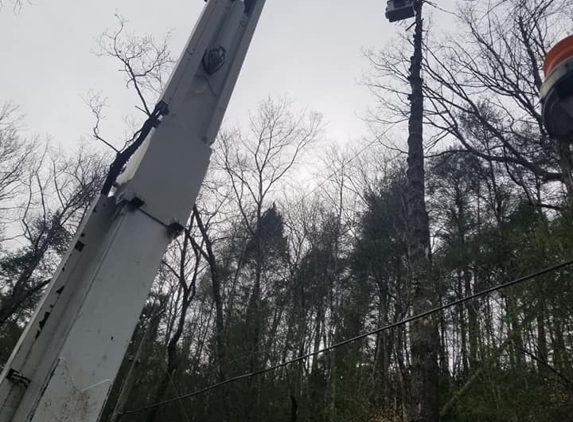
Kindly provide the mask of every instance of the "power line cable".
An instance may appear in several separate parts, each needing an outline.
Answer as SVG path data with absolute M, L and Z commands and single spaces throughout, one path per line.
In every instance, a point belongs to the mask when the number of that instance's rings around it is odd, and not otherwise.
M 196 396 L 234 382 L 264 374 L 279 369 L 306 359 L 341 347 L 376 334 L 396 328 L 450 308 L 489 294 L 499 290 L 514 286 L 573 264 L 573 258 L 539 271 L 508 282 L 503 284 L 492 287 L 429 310 L 402 320 L 376 329 L 348 339 L 324 348 L 272 366 L 256 371 L 237 376 L 190 393 L 137 409 L 124 412 L 124 414 L 133 414 L 159 407 L 188 398 Z

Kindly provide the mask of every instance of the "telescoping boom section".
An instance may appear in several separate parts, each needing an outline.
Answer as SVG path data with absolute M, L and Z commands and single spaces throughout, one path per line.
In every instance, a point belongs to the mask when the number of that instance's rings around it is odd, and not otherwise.
M 39 307 L 30 321 L 2 372 L 0 380 L 0 422 L 96 422 L 99 417 L 132 335 L 164 253 L 169 243 L 182 229 L 189 217 L 208 167 L 211 150 L 263 8 L 265 0 L 209 0 L 154 111 L 145 124 L 139 141 L 128 156 L 118 156 L 102 192 L 81 224 Z

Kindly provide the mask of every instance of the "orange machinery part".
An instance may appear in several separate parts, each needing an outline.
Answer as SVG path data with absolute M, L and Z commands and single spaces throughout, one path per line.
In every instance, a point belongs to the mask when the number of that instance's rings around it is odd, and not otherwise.
M 546 76 L 550 74 L 552 70 L 565 60 L 573 57 L 573 36 L 568 36 L 556 44 L 548 53 L 545 59 L 543 67 Z

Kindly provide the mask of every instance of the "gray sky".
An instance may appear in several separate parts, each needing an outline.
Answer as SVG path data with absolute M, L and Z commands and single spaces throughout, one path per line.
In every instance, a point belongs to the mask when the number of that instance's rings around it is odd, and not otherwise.
M 57 143 L 69 145 L 90 134 L 93 120 L 83 101 L 89 91 L 101 91 L 109 105 L 103 131 L 110 138 L 119 137 L 126 130 L 121 120 L 126 116 L 138 113 L 133 107 L 137 102 L 132 92 L 125 88 L 119 66 L 110 59 L 95 56 L 96 37 L 107 28 L 115 28 L 114 13 L 119 13 L 129 21 L 128 27 L 131 32 L 142 34 L 153 33 L 159 37 L 171 30 L 171 52 L 177 58 L 204 5 L 203 0 L 101 0 L 95 1 L 73 0 L 34 0 L 34 5 L 27 5 L 15 15 L 8 5 L 0 13 L 0 30 L 2 66 L 0 76 L 0 101 L 13 100 L 26 116 L 26 127 L 32 133 L 51 136 Z M 360 118 L 372 103 L 371 95 L 358 82 L 368 66 L 361 49 L 382 47 L 399 31 L 404 31 L 404 27 L 388 23 L 384 16 L 386 0 L 267 0 L 266 7 L 227 114 L 228 120 L 241 122 L 246 110 L 255 108 L 258 101 L 268 96 L 287 95 L 299 104 L 322 112 L 328 125 L 327 134 L 330 139 L 340 142 L 356 139 L 367 132 Z M 453 8 L 454 0 L 441 0 L 442 7 Z M 443 17 L 435 16 L 434 23 Z

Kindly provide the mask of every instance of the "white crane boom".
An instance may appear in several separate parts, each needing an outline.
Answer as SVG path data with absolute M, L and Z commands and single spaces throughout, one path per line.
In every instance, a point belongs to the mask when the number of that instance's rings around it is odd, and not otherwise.
M 81 224 L 41 303 L 18 342 L 0 377 L 0 422 L 93 422 L 98 421 L 167 246 L 187 222 L 208 167 L 211 150 L 264 5 L 265 0 L 209 0 L 196 26 L 156 108 L 144 126 L 138 149 L 125 165 L 126 154 L 116 160 L 102 192 Z M 109 195 L 112 184 L 117 188 Z

